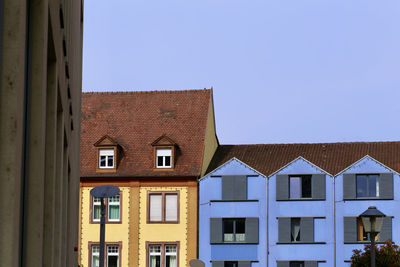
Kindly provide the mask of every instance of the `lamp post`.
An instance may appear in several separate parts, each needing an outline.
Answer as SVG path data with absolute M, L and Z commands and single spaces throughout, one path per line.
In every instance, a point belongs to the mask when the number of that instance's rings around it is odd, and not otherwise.
M 119 194 L 120 190 L 118 187 L 111 185 L 101 185 L 91 189 L 90 194 L 94 197 L 100 198 L 101 202 L 101 208 L 100 229 L 100 244 L 99 267 L 104 267 L 104 254 L 105 232 L 105 211 L 104 198 L 108 198 L 116 195 Z
M 364 230 L 366 233 L 370 233 L 371 247 L 371 267 L 375 267 L 375 238 L 376 236 L 381 230 L 383 222 L 383 219 L 386 215 L 380 211 L 374 206 L 370 206 L 369 208 L 360 215 L 363 224 Z

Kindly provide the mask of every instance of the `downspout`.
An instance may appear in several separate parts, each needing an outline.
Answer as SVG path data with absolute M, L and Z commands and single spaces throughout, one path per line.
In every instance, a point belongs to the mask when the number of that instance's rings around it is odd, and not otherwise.
M 336 267 L 336 213 L 336 203 L 335 186 L 335 176 L 332 176 L 333 182 L 333 236 L 334 254 L 333 252 L 334 260 L 334 265 L 332 266 Z
M 30 1 L 26 0 L 26 25 L 25 32 L 26 30 L 25 42 L 25 68 L 24 75 L 23 108 L 22 112 L 23 116 L 22 123 L 22 143 L 21 166 L 21 178 L 20 211 L 20 231 L 19 254 L 20 255 L 19 262 L 19 266 L 27 266 L 26 257 L 26 233 L 27 197 L 28 189 L 27 185 L 28 181 L 29 155 L 29 144 L 30 118 L 29 108 L 31 103 L 31 56 L 32 50 L 31 41 L 31 35 L 32 27 L 30 11 Z
M 270 178 L 266 177 L 266 267 L 268 267 L 269 263 L 269 213 L 268 209 L 269 197 L 269 190 L 268 192 L 269 184 L 269 179 Z

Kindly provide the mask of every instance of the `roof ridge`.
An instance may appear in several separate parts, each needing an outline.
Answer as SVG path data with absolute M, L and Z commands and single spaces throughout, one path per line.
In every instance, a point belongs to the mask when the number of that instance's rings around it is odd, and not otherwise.
M 220 146 L 259 146 L 278 145 L 322 145 L 341 144 L 373 144 L 392 143 L 400 143 L 400 141 L 369 141 L 371 142 L 365 141 L 355 141 L 351 142 L 335 142 L 315 143 L 277 143 L 251 144 L 220 144 Z
M 182 93 L 205 92 L 211 92 L 212 89 L 210 87 L 209 89 L 205 88 L 203 89 L 195 89 L 175 90 L 153 90 L 145 91 L 147 90 L 141 91 L 92 91 L 82 92 L 82 94 L 129 94 L 151 94 L 168 93 L 172 94 L 177 93 Z

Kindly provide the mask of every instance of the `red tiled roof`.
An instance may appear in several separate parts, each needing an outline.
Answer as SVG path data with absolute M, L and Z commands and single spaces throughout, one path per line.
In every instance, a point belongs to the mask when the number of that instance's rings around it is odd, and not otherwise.
M 168 91 L 134 92 L 104 92 L 82 93 L 81 147 L 81 176 L 138 176 L 142 177 L 155 176 L 199 176 L 201 172 L 205 133 L 212 92 L 211 88 L 202 90 Z M 105 135 L 108 135 L 122 147 L 124 155 L 117 168 L 117 173 L 96 173 L 97 157 L 95 143 Z M 164 134 L 177 144 L 179 150 L 174 170 L 154 170 L 154 158 L 152 142 Z
M 252 167 L 263 174 L 269 176 L 300 156 L 304 158 L 334 176 L 365 156 L 368 155 L 395 171 L 400 172 L 400 142 L 353 142 L 351 143 L 327 143 L 293 144 L 268 144 L 246 145 L 221 145 L 217 150 L 208 168 L 207 173 L 212 171 L 232 158 L 235 157 Z

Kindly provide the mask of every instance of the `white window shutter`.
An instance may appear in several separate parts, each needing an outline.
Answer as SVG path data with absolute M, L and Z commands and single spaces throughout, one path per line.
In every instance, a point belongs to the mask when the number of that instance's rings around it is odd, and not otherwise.
M 178 202 L 177 195 L 175 194 L 168 194 L 165 196 L 166 206 L 166 211 L 165 220 L 168 221 L 177 221 L 178 219 L 177 213 L 178 209 L 177 204 L 178 206 Z
M 100 156 L 113 156 L 114 154 L 114 149 L 100 149 L 99 154 L 100 152 Z
M 161 221 L 162 219 L 162 196 L 160 195 L 150 195 L 150 221 Z
M 172 152 L 171 148 L 158 148 L 157 151 L 157 156 L 172 156 Z

